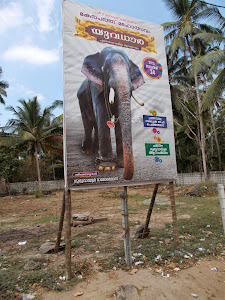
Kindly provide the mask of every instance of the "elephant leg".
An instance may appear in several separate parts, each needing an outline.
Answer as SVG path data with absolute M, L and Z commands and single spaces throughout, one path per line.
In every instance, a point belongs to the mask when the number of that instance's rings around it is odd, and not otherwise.
M 109 121 L 109 117 L 106 109 L 104 97 L 103 93 L 95 94 L 93 92 L 92 99 L 93 97 L 94 108 L 97 124 L 98 135 L 99 143 L 99 155 L 96 159 L 96 165 L 99 170 L 103 170 L 108 171 L 114 170 L 116 166 L 115 158 L 113 157 L 111 141 L 110 130 L 108 126 L 107 125 L 107 121 Z
M 98 129 L 97 124 L 96 119 L 93 125 L 94 129 L 94 138 L 92 146 L 92 152 L 95 153 L 99 153 L 99 144 Z
M 92 134 L 93 128 L 97 127 L 96 126 L 96 122 L 91 99 L 90 92 L 90 85 L 87 79 L 82 84 L 77 94 L 79 101 L 79 102 L 82 118 L 84 129 L 84 135 L 82 143 L 82 152 L 86 154 L 90 154 L 91 153 L 93 149 Z M 95 144 L 98 143 L 98 131 L 97 133 L 95 129 L 95 138 L 94 140 Z M 99 147 L 94 146 L 97 148 Z
M 110 135 L 110 131 L 106 127 L 106 129 L 100 139 L 100 144 L 99 142 L 100 148 L 99 155 L 96 159 L 96 167 L 101 171 L 111 171 L 115 170 L 116 166 L 116 162 L 114 156 L 113 158 L 111 143 Z M 108 135 L 107 133 L 108 131 Z
M 87 119 L 87 114 L 84 112 L 82 112 L 82 116 L 84 128 L 85 133 L 84 134 L 82 142 L 82 152 L 86 154 L 90 154 L 92 151 L 92 137 L 93 125 L 91 121 Z

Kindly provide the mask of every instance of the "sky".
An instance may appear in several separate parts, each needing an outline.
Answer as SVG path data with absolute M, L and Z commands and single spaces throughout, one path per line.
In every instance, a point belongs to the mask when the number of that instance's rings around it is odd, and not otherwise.
M 62 47 L 61 18 L 61 0 L 0 0 L 0 65 L 3 71 L 1 79 L 7 81 L 9 85 L 7 92 L 7 98 L 4 98 L 6 103 L 5 105 L 0 104 L 0 126 L 5 126 L 8 120 L 13 117 L 12 113 L 5 109 L 8 105 L 16 108 L 19 104 L 18 99 L 27 99 L 37 96 L 42 108 L 49 106 L 56 100 L 63 100 Z M 168 10 L 162 0 L 140 0 L 136 1 L 132 0 L 81 0 L 77 2 L 98 8 L 148 21 L 157 24 L 174 20 L 172 15 Z M 225 6 L 225 0 L 208 0 L 209 3 Z M 56 116 L 62 113 L 62 109 L 56 109 L 54 112 Z M 225 16 L 225 8 L 220 8 L 221 13 Z

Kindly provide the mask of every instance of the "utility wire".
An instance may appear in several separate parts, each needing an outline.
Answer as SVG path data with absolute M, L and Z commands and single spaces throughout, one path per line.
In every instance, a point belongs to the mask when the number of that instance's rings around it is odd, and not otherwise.
M 222 6 L 214 4 L 209 3 L 205 1 L 200 1 L 200 2 L 213 6 L 223 8 L 225 8 L 225 6 Z

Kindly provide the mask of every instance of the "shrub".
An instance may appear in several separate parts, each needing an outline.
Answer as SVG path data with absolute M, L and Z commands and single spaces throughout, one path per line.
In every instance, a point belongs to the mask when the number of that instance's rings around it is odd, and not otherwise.
M 35 198 L 39 198 L 42 194 L 42 191 L 38 189 L 40 188 L 36 187 L 35 189 L 34 196 L 35 194 Z
M 18 195 L 18 191 L 16 189 L 12 189 L 11 191 L 10 189 L 10 194 L 13 195 Z
M 23 187 L 22 192 L 23 194 L 27 194 L 27 188 L 25 187 Z

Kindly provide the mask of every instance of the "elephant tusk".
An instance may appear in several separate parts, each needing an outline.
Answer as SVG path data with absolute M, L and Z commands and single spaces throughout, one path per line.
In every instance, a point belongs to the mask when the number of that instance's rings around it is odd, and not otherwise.
M 144 103 L 140 103 L 133 95 L 132 93 L 133 100 L 134 99 L 140 106 L 144 106 Z
M 109 103 L 112 104 L 114 103 L 115 93 L 114 89 L 112 88 L 110 88 L 109 97 Z

